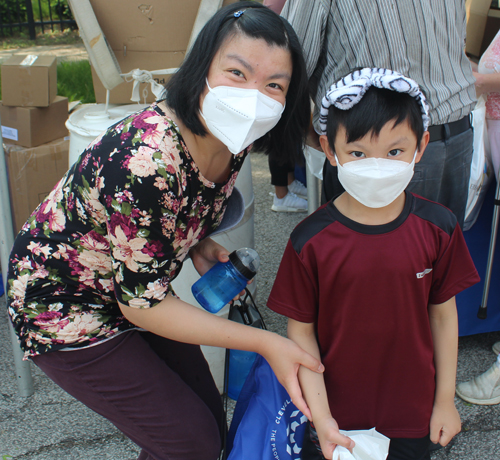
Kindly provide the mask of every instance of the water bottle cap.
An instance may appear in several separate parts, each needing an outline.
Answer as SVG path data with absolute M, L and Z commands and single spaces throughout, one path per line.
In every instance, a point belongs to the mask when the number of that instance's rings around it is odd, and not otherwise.
M 246 278 L 250 280 L 255 276 L 259 268 L 260 263 L 260 259 L 258 253 L 254 249 L 248 248 L 241 248 L 236 250 L 229 254 L 229 259 L 235 268 Z

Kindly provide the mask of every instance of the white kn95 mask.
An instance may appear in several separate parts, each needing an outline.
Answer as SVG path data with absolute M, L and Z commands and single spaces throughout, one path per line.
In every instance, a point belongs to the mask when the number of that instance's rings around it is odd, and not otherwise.
M 203 101 L 201 114 L 208 128 L 213 135 L 226 145 L 231 153 L 237 154 L 275 127 L 279 121 L 284 110 L 284 105 L 255 89 L 250 89 L 224 86 L 210 87 L 207 80 L 208 92 Z
M 394 160 L 383 158 L 368 158 L 347 162 L 342 165 L 340 164 L 336 155 L 335 156 L 338 172 L 338 179 L 346 191 L 359 202 L 365 206 L 372 208 L 379 208 L 387 206 L 395 200 L 406 188 L 413 176 L 416 156 L 418 150 L 416 150 L 411 163 L 399 160 Z

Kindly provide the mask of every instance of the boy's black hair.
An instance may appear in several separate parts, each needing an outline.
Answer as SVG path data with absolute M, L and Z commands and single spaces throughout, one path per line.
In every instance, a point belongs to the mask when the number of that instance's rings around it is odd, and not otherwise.
M 291 80 L 286 98 L 286 106 L 279 122 L 271 132 L 254 142 L 254 148 L 271 154 L 282 164 L 298 156 L 299 147 L 303 142 L 308 124 L 310 111 L 308 91 L 308 80 L 300 43 L 293 29 L 287 21 L 266 7 L 258 3 L 249 1 L 241 1 L 229 5 L 218 11 L 208 22 L 198 36 L 191 50 L 179 69 L 166 85 L 166 103 L 189 129 L 196 135 L 205 136 L 207 132 L 200 120 L 199 109 L 200 97 L 206 86 L 206 80 L 213 58 L 224 42 L 237 34 L 241 34 L 256 39 L 262 39 L 272 46 L 276 46 L 289 50 L 293 64 Z M 233 13 L 244 10 L 243 14 L 235 17 Z
M 377 88 L 372 86 L 366 92 L 362 99 L 349 110 L 341 110 L 331 104 L 328 112 L 327 125 L 327 139 L 333 151 L 339 126 L 343 126 L 346 130 L 347 142 L 350 143 L 360 139 L 371 132 L 373 136 L 378 136 L 384 125 L 391 121 L 395 121 L 394 126 L 406 121 L 417 138 L 417 145 L 420 145 L 424 131 L 421 108 L 417 100 L 408 94 L 390 90 Z

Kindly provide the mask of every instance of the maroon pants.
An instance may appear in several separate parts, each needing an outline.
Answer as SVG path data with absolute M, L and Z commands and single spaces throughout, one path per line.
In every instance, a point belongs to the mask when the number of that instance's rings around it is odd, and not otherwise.
M 66 391 L 84 404 L 110 421 L 129 438 L 143 449 L 138 458 L 142 460 L 216 460 L 221 450 L 221 434 L 225 429 L 222 401 L 200 347 L 173 341 L 146 332 L 130 331 L 99 345 L 76 351 L 59 351 L 47 353 L 33 358 L 34 363 L 42 369 L 45 374 Z

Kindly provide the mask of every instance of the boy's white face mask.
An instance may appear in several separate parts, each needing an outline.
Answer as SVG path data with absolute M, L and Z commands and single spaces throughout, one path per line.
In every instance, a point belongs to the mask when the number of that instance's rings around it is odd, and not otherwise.
M 405 189 L 413 176 L 417 150 L 416 150 L 411 163 L 399 160 L 394 160 L 382 158 L 369 158 L 348 162 L 341 166 L 336 155 L 335 155 L 338 171 L 338 179 L 346 191 L 359 202 L 365 206 L 372 208 L 379 208 L 387 206 L 395 200 Z
M 227 146 L 231 153 L 237 154 L 275 127 L 279 121 L 284 110 L 284 105 L 255 89 L 249 89 L 224 86 L 210 87 L 207 80 L 208 92 L 204 99 L 202 107 L 201 114 L 208 128 L 212 134 Z

